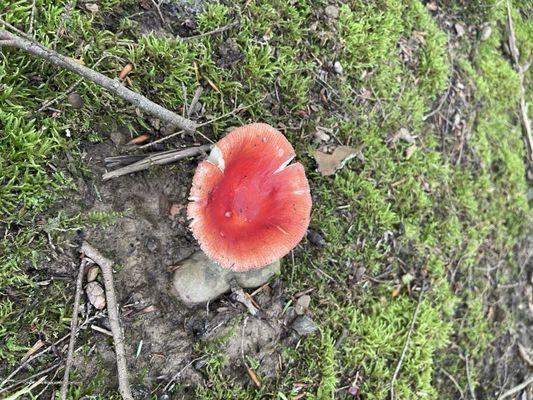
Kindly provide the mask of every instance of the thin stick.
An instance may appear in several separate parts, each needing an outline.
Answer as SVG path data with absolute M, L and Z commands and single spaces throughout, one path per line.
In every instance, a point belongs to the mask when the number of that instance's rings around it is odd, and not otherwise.
M 187 149 L 170 152 L 163 152 L 166 154 L 145 157 L 146 158 L 121 168 L 106 173 L 101 177 L 104 181 L 131 173 L 145 170 L 154 165 L 162 165 L 174 162 L 181 159 L 197 155 L 210 150 L 211 145 L 201 145 L 203 146 L 192 147 Z
M 187 37 L 180 37 L 180 40 L 185 41 L 189 41 L 208 36 L 217 34 L 222 33 L 226 31 L 239 24 L 239 21 L 237 20 L 225 26 L 218 28 L 215 29 L 211 31 L 196 35 Z
M 28 32 L 30 36 L 32 34 L 34 21 L 36 9 L 36 0 L 33 0 L 32 5 L 30 18 L 30 22 Z
M 71 323 L 71 331 L 66 362 L 61 390 L 61 399 L 66 400 L 69 380 L 69 374 L 73 359 L 73 355 L 76 338 L 77 330 L 79 306 L 81 295 L 84 272 L 85 272 L 85 267 L 87 263 L 85 257 L 80 263 L 76 284 L 76 288 Z
M 525 381 L 518 385 L 510 389 L 497 398 L 499 399 L 497 400 L 502 400 L 518 392 L 523 389 L 528 388 L 526 387 L 533 383 L 533 375 L 528 376 Z
M 174 381 L 189 367 L 196 362 L 204 359 L 209 356 L 207 355 L 209 354 L 205 354 L 201 356 L 192 360 L 174 375 L 166 385 L 163 390 L 165 392 L 169 390 L 169 389 L 172 390 L 174 386 Z
M 45 102 L 36 112 L 40 112 L 46 109 L 54 104 L 59 100 L 67 96 L 78 86 L 83 82 L 83 78 L 80 78 L 69 87 L 68 86 L 67 90 L 54 98 Z M 94 68 L 99 65 L 101 61 L 110 56 L 106 55 L 97 60 L 93 66 L 93 68 Z
M 43 355 L 50 351 L 52 348 L 56 348 L 59 344 L 70 337 L 71 333 L 69 333 L 57 340 L 51 345 L 37 353 L 31 356 L 31 357 L 20 363 L 20 365 L 5 378 L 0 384 L 0 389 L 15 376 L 24 368 L 33 361 Z M 80 327 L 80 329 L 85 326 L 89 323 L 96 319 L 100 318 L 102 316 L 101 312 L 96 314 L 85 321 Z
M 471 380 L 469 365 L 469 361 L 468 357 L 465 357 L 466 374 L 468 387 L 472 400 L 476 400 L 476 398 L 473 386 Z
M 110 92 L 118 96 L 144 111 L 179 128 L 189 132 L 195 131 L 197 126 L 195 122 L 185 118 L 155 103 L 143 96 L 128 89 L 117 79 L 111 79 L 64 56 L 39 44 L 7 31 L 0 29 L 0 46 L 7 46 L 17 48 L 28 52 L 34 55 L 44 59 L 57 66 L 68 70 L 81 76 L 106 89 Z
M 455 386 L 459 393 L 461 397 L 461 400 L 464 399 L 464 394 L 462 389 L 455 378 L 443 368 L 441 368 L 441 370 L 444 374 L 444 375 L 450 379 L 450 380 Z
M 516 39 L 514 31 L 509 0 L 506 1 L 507 13 L 507 25 L 509 37 L 509 47 L 514 67 L 519 76 L 520 86 L 520 111 L 521 121 L 525 138 L 528 145 L 529 155 L 529 161 L 533 164 L 533 137 L 531 127 L 531 125 L 528 114 L 528 106 L 525 99 L 524 78 L 525 68 L 521 67 L 519 63 L 519 54 L 516 42 Z
M 229 112 L 205 122 L 197 125 L 196 128 L 199 128 L 213 123 L 217 121 L 233 115 L 241 111 L 249 108 L 263 101 L 267 97 L 265 96 L 259 100 L 246 106 L 241 106 Z M 143 149 L 162 142 L 185 132 L 182 130 L 149 143 L 139 147 L 141 149 Z M 203 134 L 201 132 L 197 131 L 198 134 L 211 143 L 215 143 L 211 139 L 207 137 Z
M 84 242 L 81 248 L 82 252 L 100 266 L 103 275 L 107 305 L 108 316 L 114 342 L 117 364 L 117 369 L 119 385 L 119 390 L 123 398 L 127 400 L 133 400 L 133 398 L 130 387 L 124 345 L 124 339 L 119 317 L 119 313 L 115 295 L 113 276 L 113 262 L 104 256 L 97 250 L 88 243 Z
M 394 400 L 394 384 L 400 371 L 410 341 L 418 315 L 423 294 L 423 291 L 421 290 L 419 295 L 417 304 L 409 329 L 403 348 L 400 358 L 397 365 L 390 383 L 390 400 Z
M 198 86 L 196 90 L 188 110 L 187 117 L 190 118 L 193 113 L 196 106 L 203 91 L 203 88 L 200 86 Z

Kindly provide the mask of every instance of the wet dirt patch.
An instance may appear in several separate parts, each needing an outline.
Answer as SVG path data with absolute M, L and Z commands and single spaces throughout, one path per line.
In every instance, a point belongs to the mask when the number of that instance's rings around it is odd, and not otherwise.
M 60 243 L 63 249 L 71 249 L 56 259 L 42 264 L 49 274 L 70 274 L 74 278 L 79 262 L 78 248 L 82 240 L 86 240 L 115 262 L 115 287 L 124 329 L 128 364 L 133 383 L 140 383 L 149 393 L 157 388 L 161 391 L 168 381 L 177 374 L 176 382 L 192 388 L 201 383 L 208 386 L 209 378 L 203 374 L 215 347 L 217 354 L 222 354 L 225 359 L 223 371 L 231 379 L 253 384 L 246 374 L 245 359 L 249 356 L 258 362 L 259 368 L 255 372 L 262 377 L 275 377 L 278 368 L 281 337 L 287 337 L 290 312 L 283 319 L 284 291 L 278 277 L 254 297 L 261 309 L 257 316 L 250 316 L 244 306 L 234 300 L 230 293 L 213 302 L 190 309 L 177 299 L 173 292 L 172 280 L 174 267 L 199 249 L 188 228 L 186 205 L 191 182 L 198 160 L 183 160 L 178 164 L 157 168 L 102 183 L 101 177 L 104 172 L 104 157 L 118 154 L 119 150 L 109 138 L 102 143 L 88 146 L 83 151 L 85 165 L 90 171 L 87 179 L 78 178 L 77 188 L 63 205 L 67 213 L 114 215 L 114 221 L 67 234 Z M 110 385 L 116 384 L 113 342 L 109 336 L 89 329 L 81 337 L 79 344 L 84 342 L 90 350 L 77 355 L 74 362 L 78 374 L 91 379 L 104 369 L 106 379 Z M 93 322 L 97 326 L 110 330 L 106 316 Z M 96 312 L 84 296 L 84 309 L 90 316 Z

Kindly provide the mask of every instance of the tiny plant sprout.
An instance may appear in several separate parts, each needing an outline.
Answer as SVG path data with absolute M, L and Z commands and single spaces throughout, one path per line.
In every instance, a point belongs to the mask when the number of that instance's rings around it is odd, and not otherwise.
M 303 165 L 297 162 L 291 163 L 295 156 L 295 151 L 284 135 L 269 125 L 262 123 L 255 123 L 234 129 L 214 146 L 207 160 L 200 163 L 194 176 L 188 208 L 188 215 L 191 220 L 190 227 L 205 254 L 224 268 L 238 272 L 242 272 L 263 267 L 287 254 L 298 244 L 305 234 L 309 224 L 312 201 Z

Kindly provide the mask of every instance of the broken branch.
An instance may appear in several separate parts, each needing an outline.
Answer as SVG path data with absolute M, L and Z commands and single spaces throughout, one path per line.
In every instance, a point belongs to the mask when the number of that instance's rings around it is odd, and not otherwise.
M 91 81 L 132 104 L 142 110 L 168 123 L 186 131 L 191 132 L 195 131 L 197 125 L 195 122 L 185 118 L 155 103 L 141 95 L 132 91 L 121 84 L 120 80 L 116 79 L 112 79 L 102 74 L 80 64 L 40 44 L 13 33 L 0 29 L 0 46 L 14 47 L 25 51 L 44 59 L 57 66 L 66 69 L 79 75 Z
M 66 400 L 68 387 L 70 367 L 71 367 L 73 359 L 73 355 L 76 337 L 78 319 L 79 305 L 81 296 L 83 277 L 87 260 L 82 259 L 80 263 L 76 284 L 76 288 L 71 323 L 71 333 L 69 342 L 67 358 L 65 368 L 61 390 L 61 399 Z
M 118 308 L 115 295 L 113 276 L 113 262 L 104 256 L 97 250 L 88 243 L 84 242 L 81 248 L 82 252 L 100 266 L 104 281 L 108 315 L 114 343 L 117 363 L 117 369 L 119 385 L 119 390 L 123 398 L 127 400 L 133 400 L 133 398 L 130 387 L 124 345 L 124 337 L 120 322 Z
M 164 165 L 184 158 L 189 157 L 209 151 L 211 149 L 211 145 L 203 145 L 201 146 L 193 147 L 182 150 L 168 151 L 151 155 L 143 159 L 121 168 L 106 173 L 101 177 L 104 181 L 131 173 L 145 170 L 154 165 Z M 115 161 L 114 159 L 109 161 Z

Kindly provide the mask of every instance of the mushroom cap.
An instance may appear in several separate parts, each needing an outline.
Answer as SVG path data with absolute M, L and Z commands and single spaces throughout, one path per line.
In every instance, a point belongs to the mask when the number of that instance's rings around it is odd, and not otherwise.
M 240 272 L 262 267 L 284 256 L 298 244 L 305 234 L 309 224 L 312 201 L 303 165 L 299 163 L 289 164 L 295 156 L 295 151 L 283 134 L 266 123 L 254 123 L 234 129 L 214 146 L 208 159 L 199 164 L 193 179 L 187 216 L 192 219 L 190 226 L 194 236 L 207 256 L 225 268 Z

